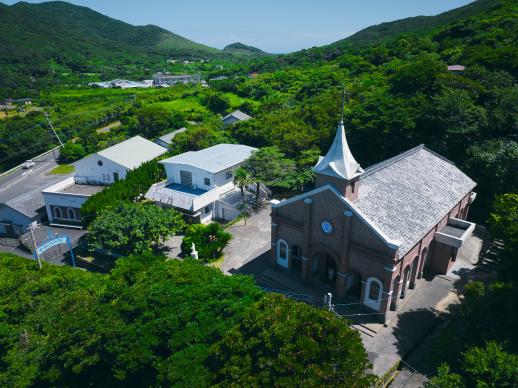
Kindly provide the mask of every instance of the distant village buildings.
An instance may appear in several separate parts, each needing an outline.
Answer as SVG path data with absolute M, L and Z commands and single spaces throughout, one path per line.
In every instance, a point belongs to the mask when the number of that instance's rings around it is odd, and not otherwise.
M 92 82 L 87 85 L 92 87 L 105 88 L 117 88 L 121 89 L 136 88 L 147 88 L 153 86 L 153 80 L 144 80 L 139 82 L 121 79 L 115 79 L 115 80 L 103 82 Z
M 173 75 L 166 73 L 156 73 L 153 78 L 153 85 L 159 87 L 163 87 L 172 86 L 178 84 L 197 83 L 201 83 L 201 74 L 189 74 Z
M 446 67 L 449 72 L 456 73 L 462 73 L 465 71 L 466 67 L 462 65 L 450 65 Z
M 273 266 L 289 271 L 306 282 L 318 282 L 329 285 L 339 299 L 349 296 L 386 318 L 397 311 L 399 302 L 411 296 L 416 281 L 427 269 L 444 275 L 456 259 L 457 252 L 476 225 L 465 220 L 476 195 L 473 191 L 475 183 L 451 162 L 422 145 L 363 170 L 354 158 L 347 144 L 343 123 L 339 124 L 334 141 L 325 157 L 321 157 L 314 169 L 316 176 L 316 189 L 284 201 L 272 201 L 271 222 L 271 262 Z
M 166 134 L 159 137 L 155 140 L 155 143 L 167 149 L 169 149 L 169 148 L 173 141 L 174 137 L 178 134 L 183 132 L 187 130 L 187 128 L 183 127 L 181 128 Z

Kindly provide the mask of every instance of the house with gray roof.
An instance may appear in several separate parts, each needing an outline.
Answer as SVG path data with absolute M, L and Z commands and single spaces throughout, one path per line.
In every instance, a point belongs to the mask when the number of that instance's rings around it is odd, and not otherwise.
M 252 117 L 243 112 L 239 110 L 235 110 L 235 111 L 226 116 L 222 118 L 222 121 L 224 125 L 229 125 L 242 121 L 246 121 L 252 118 Z
M 31 223 L 36 222 L 42 222 L 45 218 L 45 205 L 41 190 L 57 182 L 59 178 L 51 178 L 40 181 L 30 181 L 32 188 L 28 191 L 26 184 L 14 185 L 1 193 L 0 196 L 0 236 L 18 237 L 24 234 Z
M 476 196 L 473 190 L 477 184 L 451 162 L 422 145 L 365 169 L 357 162 L 348 146 L 342 121 L 328 153 L 320 158 L 313 170 L 316 176 L 315 189 L 285 201 L 272 201 L 272 238 L 271 265 L 290 272 L 307 282 L 317 281 L 329 286 L 339 300 L 351 297 L 386 319 L 397 312 L 400 300 L 410 297 L 416 284 L 426 271 L 432 274 L 446 274 L 456 259 L 457 253 L 476 226 L 467 220 L 469 208 Z
M 68 177 L 48 187 L 41 191 L 48 219 L 51 225 L 81 227 L 82 223 L 81 206 L 87 201 L 89 197 L 103 190 L 106 186 L 126 177 L 128 171 L 136 169 L 144 163 L 152 160 L 166 153 L 167 149 L 138 135 L 127 140 L 86 157 L 74 163 L 75 173 L 73 177 Z
M 240 190 L 234 186 L 234 172 L 256 149 L 248 146 L 236 144 L 220 144 L 198 151 L 191 151 L 160 161 L 164 166 L 167 176 L 167 180 L 154 185 L 145 193 L 147 198 L 164 207 L 171 207 L 183 212 L 186 216 L 194 222 L 206 223 L 214 219 L 229 220 L 237 217 L 240 213 L 237 207 L 242 200 Z
M 111 184 L 120 179 L 124 179 L 127 172 L 136 168 L 146 162 L 153 160 L 167 152 L 163 147 L 140 136 L 136 136 L 98 152 L 84 158 L 74 163 L 76 174 L 75 173 L 76 182 L 100 185 L 104 185 Z
M 167 149 L 169 149 L 169 148 L 173 141 L 174 137 L 178 134 L 183 132 L 187 130 L 187 128 L 183 127 L 181 128 L 161 136 L 155 140 L 155 143 Z

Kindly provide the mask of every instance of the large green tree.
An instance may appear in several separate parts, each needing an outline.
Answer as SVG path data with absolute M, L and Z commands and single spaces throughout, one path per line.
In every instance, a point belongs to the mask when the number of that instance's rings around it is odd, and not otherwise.
M 102 210 L 88 228 L 90 235 L 90 242 L 95 248 L 113 250 L 124 254 L 149 252 L 157 243 L 162 242 L 169 237 L 182 231 L 185 226 L 181 214 L 173 209 L 163 209 L 153 204 L 121 203 L 117 206 L 109 209 Z
M 235 384 L 241 386 L 325 386 L 370 387 L 375 381 L 374 376 L 364 374 L 369 365 L 359 334 L 329 312 L 316 310 L 310 306 L 293 301 L 281 296 L 271 295 L 260 300 L 244 316 L 241 322 L 235 327 L 212 349 L 210 364 L 219 386 L 227 386 Z M 325 325 L 326 331 L 321 330 Z
M 259 203 L 261 188 L 261 183 L 268 186 L 274 185 L 284 187 L 288 186 L 288 181 L 287 179 L 294 169 L 294 162 L 291 160 L 286 158 L 284 154 L 279 151 L 277 147 L 265 147 L 253 152 L 251 156 L 245 161 L 243 168 L 246 169 L 250 176 L 256 183 L 256 207 L 258 207 Z
M 518 355 L 506 353 L 496 342 L 490 341 L 483 347 L 474 347 L 463 353 L 461 362 L 462 368 L 462 374 L 452 373 L 447 365 L 443 364 L 438 370 L 438 374 L 431 379 L 426 385 L 427 387 L 450 388 L 475 387 L 500 388 L 510 388 L 518 386 Z

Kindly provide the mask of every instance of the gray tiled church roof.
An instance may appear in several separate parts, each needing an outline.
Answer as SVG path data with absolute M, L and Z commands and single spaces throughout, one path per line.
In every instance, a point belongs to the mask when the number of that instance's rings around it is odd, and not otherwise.
M 401 243 L 397 255 L 402 256 L 430 231 L 459 201 L 477 185 L 451 162 L 420 145 L 402 154 L 370 167 L 360 177 L 359 196 L 354 205 L 388 237 Z

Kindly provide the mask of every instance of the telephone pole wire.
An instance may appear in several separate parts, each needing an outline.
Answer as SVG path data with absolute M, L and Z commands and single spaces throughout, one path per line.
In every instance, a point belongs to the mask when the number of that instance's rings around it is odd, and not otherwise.
M 49 116 L 47 112 L 44 112 L 44 114 L 46 118 L 46 120 L 49 126 L 52 130 L 54 134 L 58 140 L 62 148 L 65 146 L 59 137 L 57 133 L 52 125 L 52 123 L 50 121 Z

